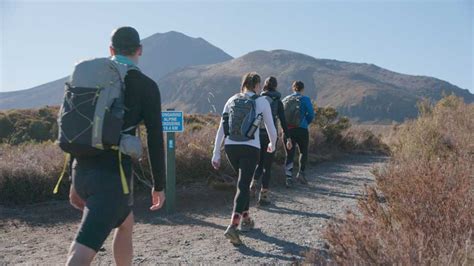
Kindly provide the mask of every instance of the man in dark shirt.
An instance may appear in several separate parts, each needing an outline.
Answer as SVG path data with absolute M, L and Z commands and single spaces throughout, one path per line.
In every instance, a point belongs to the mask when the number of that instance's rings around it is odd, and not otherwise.
M 120 181 L 119 164 L 121 164 L 127 175 L 127 182 L 129 186 L 133 181 L 131 175 L 131 158 L 123 154 L 121 163 L 117 157 L 117 151 L 108 150 L 97 156 L 84 158 L 75 158 L 72 167 L 72 183 L 70 193 L 70 201 L 73 206 L 83 211 L 83 216 L 81 224 L 75 239 L 71 246 L 67 263 L 71 265 L 89 265 L 111 231 L 116 228 L 113 246 L 114 259 L 117 265 L 131 265 L 133 255 L 132 236 L 134 219 L 131 207 L 133 203 L 133 193 L 126 195 L 122 192 Z M 125 102 L 126 110 L 124 118 L 124 130 L 133 127 L 144 121 L 147 132 L 147 138 L 149 157 L 154 181 L 154 185 L 151 191 L 152 203 L 150 210 L 154 211 L 159 209 L 163 206 L 165 199 L 164 189 L 165 181 L 165 159 L 161 115 L 161 102 L 159 89 L 155 82 L 139 71 L 131 69 L 125 78 Z M 138 32 L 130 27 L 122 27 L 115 30 L 112 35 L 112 43 L 110 49 L 111 59 L 123 64 L 135 66 L 142 53 L 142 49 Z M 136 135 L 135 128 L 127 132 L 127 134 Z

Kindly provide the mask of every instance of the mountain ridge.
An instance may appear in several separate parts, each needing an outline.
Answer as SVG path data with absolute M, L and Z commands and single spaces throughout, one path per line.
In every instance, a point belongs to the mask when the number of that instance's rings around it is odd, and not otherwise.
M 388 70 L 373 64 L 357 63 L 328 59 L 319 59 L 300 53 L 280 49 L 270 51 L 258 50 L 234 59 L 216 64 L 201 66 L 192 66 L 173 71 L 159 81 L 166 107 L 175 105 L 189 112 L 219 112 L 228 97 L 237 92 L 240 85 L 240 77 L 246 72 L 255 71 L 259 73 L 263 79 L 270 75 L 276 76 L 279 82 L 279 90 L 284 94 L 288 94 L 292 80 L 302 80 L 306 86 L 305 93 L 323 106 L 328 105 L 335 107 L 343 114 L 360 121 L 402 121 L 407 118 L 411 118 L 417 115 L 416 102 L 425 97 L 438 101 L 442 96 L 443 91 L 461 96 L 469 102 L 474 101 L 474 97 L 468 90 L 462 89 L 450 83 L 432 77 L 407 75 Z
M 445 94 L 455 94 L 464 98 L 466 102 L 474 102 L 473 94 L 446 81 L 434 77 L 403 74 L 383 68 L 374 64 L 350 62 L 332 59 L 316 58 L 302 53 L 281 49 L 268 51 L 262 50 L 252 51 L 238 58 L 234 58 L 201 37 L 190 37 L 177 31 L 163 33 L 156 33 L 142 40 L 144 51 L 139 65 L 144 73 L 159 83 L 164 107 L 171 107 L 185 111 L 202 113 L 213 112 L 219 113 L 228 97 L 238 92 L 242 75 L 247 72 L 257 71 L 263 79 L 271 75 L 277 77 L 280 91 L 284 95 L 290 93 L 289 89 L 293 80 L 302 80 L 306 86 L 305 93 L 322 106 L 332 105 L 342 114 L 362 122 L 383 122 L 400 121 L 417 116 L 416 103 L 423 98 L 438 100 Z M 44 105 L 58 105 L 63 95 L 63 84 L 67 78 L 63 78 L 22 91 L 0 93 L 0 109 L 38 107 Z

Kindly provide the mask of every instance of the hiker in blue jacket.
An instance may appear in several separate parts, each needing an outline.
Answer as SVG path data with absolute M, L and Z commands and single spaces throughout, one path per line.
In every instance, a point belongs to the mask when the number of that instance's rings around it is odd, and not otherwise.
M 296 177 L 296 180 L 303 184 L 307 184 L 307 180 L 305 174 L 305 170 L 308 156 L 309 136 L 308 126 L 314 119 L 315 115 L 311 100 L 308 96 L 304 96 L 304 83 L 300 81 L 295 81 L 292 85 L 293 93 L 284 98 L 283 101 L 288 129 L 288 134 L 292 145 L 285 146 L 286 154 L 285 170 L 286 176 L 286 186 L 289 188 L 293 186 L 293 171 L 295 150 L 297 145 L 300 151 L 299 164 L 299 170 Z M 292 149 L 288 149 L 289 146 Z

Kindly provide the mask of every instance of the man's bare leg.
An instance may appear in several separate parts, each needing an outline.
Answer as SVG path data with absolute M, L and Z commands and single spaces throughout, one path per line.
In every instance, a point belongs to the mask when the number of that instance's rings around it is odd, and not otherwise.
M 90 265 L 92 262 L 96 254 L 96 252 L 92 249 L 86 246 L 81 244 L 74 241 L 71 246 L 69 252 L 68 256 L 67 265 Z
M 132 264 L 133 252 L 132 235 L 133 231 L 134 217 L 132 211 L 122 224 L 116 229 L 114 237 L 113 247 L 113 251 L 115 262 L 117 266 L 127 265 L 127 266 Z

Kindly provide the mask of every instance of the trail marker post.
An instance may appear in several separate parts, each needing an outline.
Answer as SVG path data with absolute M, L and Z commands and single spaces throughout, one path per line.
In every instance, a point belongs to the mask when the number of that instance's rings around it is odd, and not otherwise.
M 176 146 L 175 139 L 175 132 L 184 132 L 184 121 L 183 112 L 179 111 L 174 111 L 174 109 L 168 109 L 162 112 L 162 120 L 163 132 L 167 133 L 166 142 L 166 186 L 165 192 L 166 194 L 166 199 L 165 203 L 167 212 L 171 213 L 175 212 L 176 206 L 176 156 L 175 150 Z

